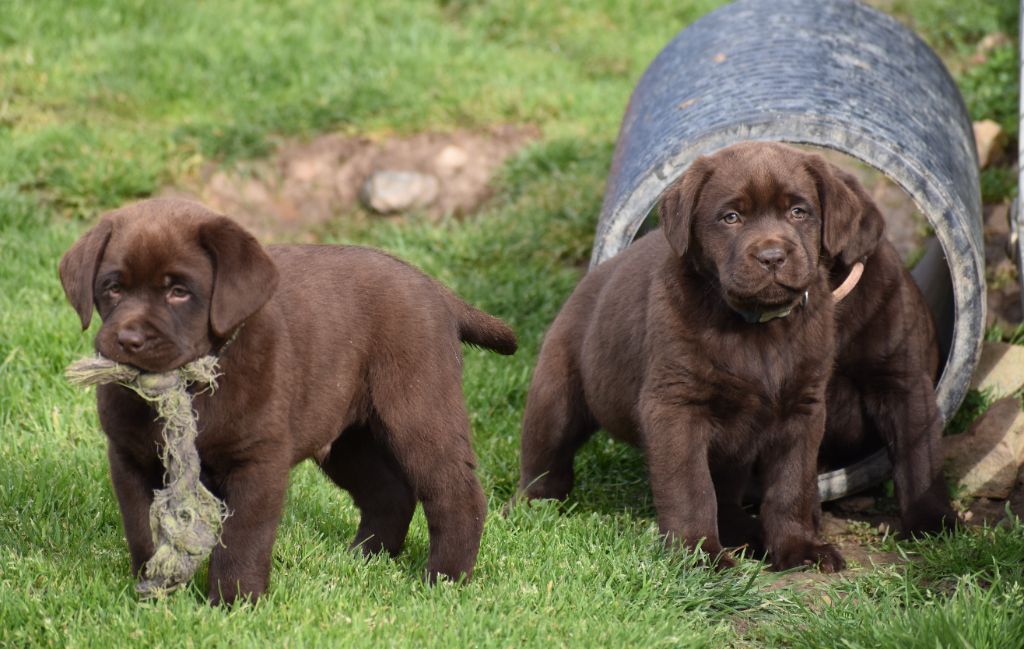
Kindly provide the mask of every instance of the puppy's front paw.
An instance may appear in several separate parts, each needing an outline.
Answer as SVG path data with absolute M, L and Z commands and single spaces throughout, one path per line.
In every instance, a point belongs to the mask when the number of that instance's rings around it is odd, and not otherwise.
M 723 550 L 718 554 L 710 558 L 712 565 L 717 572 L 736 567 L 737 564 L 735 559 L 728 552 Z
M 698 549 L 692 548 L 689 550 L 698 553 L 700 563 L 711 567 L 718 571 L 734 568 L 737 564 L 731 554 L 720 545 L 703 543 Z
M 719 511 L 718 519 L 720 539 L 723 546 L 733 548 L 739 548 L 745 555 L 763 559 L 767 553 L 763 532 L 759 521 L 738 507 L 732 508 L 722 507 Z
M 845 569 L 846 565 L 845 561 L 840 553 L 833 545 L 812 540 L 793 540 L 782 545 L 778 551 L 772 552 L 772 567 L 776 570 L 784 570 L 806 566 L 817 566 L 822 573 L 834 573 Z

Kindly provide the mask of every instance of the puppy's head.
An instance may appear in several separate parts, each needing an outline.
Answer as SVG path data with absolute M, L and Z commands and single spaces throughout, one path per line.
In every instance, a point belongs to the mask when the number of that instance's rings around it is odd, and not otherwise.
M 66 252 L 58 267 L 65 293 L 81 319 L 83 330 L 90 325 L 94 305 L 103 322 L 95 341 L 96 350 L 108 358 L 155 373 L 174 369 L 210 352 L 271 297 L 277 282 L 277 268 L 258 242 L 237 224 L 194 203 L 176 200 L 148 200 L 108 213 Z
M 666 236 L 677 255 L 689 259 L 702 274 L 716 281 L 727 304 L 739 311 L 780 308 L 797 303 L 819 275 L 819 264 L 839 260 L 848 265 L 872 253 L 881 238 L 884 221 L 873 202 L 856 180 L 816 155 L 776 143 L 751 142 L 735 145 L 696 160 L 661 201 L 660 216 Z

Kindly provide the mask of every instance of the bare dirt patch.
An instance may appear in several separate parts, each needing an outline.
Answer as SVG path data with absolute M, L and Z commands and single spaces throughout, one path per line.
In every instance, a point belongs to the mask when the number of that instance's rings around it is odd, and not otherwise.
M 436 178 L 438 190 L 432 201 L 417 210 L 431 216 L 468 214 L 477 209 L 492 194 L 491 177 L 506 159 L 539 136 L 537 128 L 526 126 L 502 126 L 483 131 L 457 131 L 449 133 L 422 133 L 404 137 L 376 138 L 330 134 L 308 141 L 282 141 L 274 154 L 265 159 L 238 163 L 227 169 L 211 165 L 180 186 L 166 189 L 161 195 L 191 198 L 238 220 L 263 240 L 310 239 L 315 229 L 336 216 L 359 211 L 360 193 L 371 175 L 379 171 L 415 172 Z
M 768 588 L 772 590 L 790 587 L 801 593 L 813 593 L 819 588 L 847 578 L 855 578 L 871 572 L 907 564 L 914 556 L 881 549 L 886 536 L 897 533 L 899 521 L 894 500 L 881 494 L 881 488 L 876 488 L 873 495 L 855 495 L 825 504 L 822 516 L 820 532 L 824 539 L 836 545 L 847 561 L 847 569 L 839 573 L 828 575 L 812 569 L 781 573 L 772 577 Z M 991 527 L 1010 524 L 1010 517 L 1024 517 L 1024 467 L 1018 475 L 1013 492 L 1007 499 L 976 498 L 961 506 L 959 512 L 966 526 Z

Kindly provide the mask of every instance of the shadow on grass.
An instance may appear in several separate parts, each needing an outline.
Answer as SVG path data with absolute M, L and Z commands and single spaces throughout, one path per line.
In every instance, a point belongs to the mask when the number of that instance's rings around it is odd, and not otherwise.
M 562 512 L 594 513 L 609 516 L 617 516 L 624 513 L 639 519 L 654 519 L 655 513 L 644 457 L 641 451 L 627 444 L 613 440 L 603 431 L 599 431 L 577 453 L 575 461 L 575 484 L 567 499 L 559 505 Z M 514 479 L 496 484 L 494 490 L 503 502 L 508 502 L 517 485 Z

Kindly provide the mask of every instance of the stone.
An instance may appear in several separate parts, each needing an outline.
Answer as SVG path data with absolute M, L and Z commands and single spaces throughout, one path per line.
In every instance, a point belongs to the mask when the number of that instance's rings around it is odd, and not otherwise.
M 990 52 L 999 47 L 1005 46 L 1013 44 L 1013 40 L 1006 34 L 1002 32 L 992 32 L 982 38 L 977 47 L 977 51 L 986 52 Z
M 1020 468 L 1024 463 L 1024 416 L 1017 398 L 1007 397 L 995 402 L 981 418 L 974 424 L 969 432 L 944 438 L 943 442 L 948 476 L 957 482 L 965 493 L 970 496 L 1003 499 L 1007 498 L 1014 489 Z
M 1018 287 L 1004 281 L 997 288 L 992 282 L 986 296 L 987 305 L 986 328 L 998 327 L 1004 334 L 1013 332 L 1024 319 L 1024 309 L 1022 309 L 1021 292 Z M 1007 260 L 999 266 L 1013 265 Z
M 973 66 L 984 64 L 988 59 L 989 54 L 996 49 L 1002 47 L 1012 45 L 1013 41 L 1005 33 L 999 32 L 994 32 L 988 34 L 980 40 L 968 62 Z
M 844 534 L 848 531 L 849 524 L 847 520 L 835 516 L 828 512 L 823 512 L 820 519 L 819 532 L 825 536 L 838 536 Z
M 463 148 L 452 144 L 448 144 L 437 155 L 434 162 L 439 172 L 446 172 L 451 173 L 457 171 L 466 165 L 469 160 L 469 155 Z
M 1023 466 L 1018 474 L 1016 483 L 1012 492 L 1009 498 L 1010 509 L 1013 515 L 1024 520 L 1024 468 Z
M 337 156 L 335 151 L 327 151 L 301 157 L 296 157 L 288 162 L 287 176 L 299 183 L 311 183 L 320 178 L 329 177 L 333 169 L 337 164 Z
M 1024 347 L 1001 342 L 988 341 L 983 344 L 981 356 L 970 388 L 981 391 L 990 390 L 994 396 L 1001 397 L 1014 393 L 1024 387 Z
M 1007 135 L 1001 126 L 993 120 L 983 120 L 973 123 L 974 134 L 978 157 L 979 167 L 983 169 L 1000 161 L 1003 156 L 1007 139 Z
M 363 186 L 361 196 L 363 203 L 372 210 L 381 214 L 389 214 L 407 211 L 411 209 L 427 207 L 437 199 L 440 187 L 438 179 L 433 175 L 410 171 L 383 170 L 372 173 Z
M 970 504 L 968 511 L 964 512 L 962 516 L 965 521 L 975 525 L 986 525 L 990 527 L 1006 523 L 1006 511 L 1007 501 L 1000 499 L 978 498 Z M 1014 496 L 1010 495 L 1010 501 L 1012 502 Z
M 1015 265 L 1010 261 L 1013 257 L 1013 247 L 1010 242 L 1011 234 L 1009 216 L 1009 204 L 1004 203 L 995 205 L 986 206 L 983 213 L 984 219 L 984 225 L 983 229 L 987 279 L 989 288 L 993 288 L 992 277 L 994 267 L 1003 262 L 1009 262 L 1013 272 L 1012 282 L 1016 285 L 1016 274 Z
M 1005 237 L 1010 235 L 1010 224 L 1009 219 L 1010 207 L 1010 203 L 1002 203 L 998 204 L 985 206 L 984 213 L 984 233 L 986 237 L 995 236 Z

